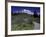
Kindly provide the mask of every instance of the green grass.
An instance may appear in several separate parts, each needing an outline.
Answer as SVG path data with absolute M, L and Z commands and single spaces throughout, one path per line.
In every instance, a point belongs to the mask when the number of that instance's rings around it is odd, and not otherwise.
M 14 24 L 12 30 L 32 30 L 33 28 L 33 24 Z
M 12 16 L 11 20 L 12 19 L 11 25 L 12 23 L 11 27 L 12 32 L 13 31 L 20 30 L 33 30 L 34 28 L 34 24 L 33 23 L 34 17 L 26 14 L 19 14 L 21 15 L 16 15 Z M 28 20 L 23 20 L 26 19 Z

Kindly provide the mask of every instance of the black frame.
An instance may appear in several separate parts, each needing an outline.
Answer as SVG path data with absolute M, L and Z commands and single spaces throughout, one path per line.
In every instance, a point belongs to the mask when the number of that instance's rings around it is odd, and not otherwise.
M 8 31 L 7 27 L 8 29 L 7 24 L 8 26 L 7 20 L 8 16 L 7 18 L 7 4 L 8 2 L 7 0 L 5 0 L 5 37 L 12 36 L 20 36 L 31 35 L 38 35 L 45 34 L 45 6 L 44 8 L 45 4 L 44 2 L 33 2 L 21 1 L 9 1 L 9 2 L 15 2 L 23 3 L 27 3 L 38 4 L 43 4 L 43 33 L 39 33 L 29 34 L 24 34 L 12 35 L 8 35 Z

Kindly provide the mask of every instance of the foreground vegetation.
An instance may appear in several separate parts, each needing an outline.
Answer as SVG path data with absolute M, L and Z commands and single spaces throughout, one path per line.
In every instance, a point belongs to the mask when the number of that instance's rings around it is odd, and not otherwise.
M 27 14 L 19 14 L 17 15 L 12 15 L 11 19 L 12 21 L 11 22 L 12 26 L 11 24 L 11 28 L 12 32 L 14 30 L 33 30 L 34 28 L 34 23 L 33 25 L 34 18 L 35 17 Z

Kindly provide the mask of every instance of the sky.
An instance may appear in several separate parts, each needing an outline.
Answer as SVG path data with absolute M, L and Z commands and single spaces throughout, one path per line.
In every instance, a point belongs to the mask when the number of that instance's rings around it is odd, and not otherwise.
M 24 11 L 25 10 L 25 11 L 28 11 L 29 13 L 32 12 L 33 13 L 35 11 L 35 13 L 38 12 L 40 13 L 40 7 L 23 7 L 23 6 L 11 6 L 11 11 L 12 13 L 16 13 L 16 11 Z M 29 11 L 31 11 L 29 12 Z

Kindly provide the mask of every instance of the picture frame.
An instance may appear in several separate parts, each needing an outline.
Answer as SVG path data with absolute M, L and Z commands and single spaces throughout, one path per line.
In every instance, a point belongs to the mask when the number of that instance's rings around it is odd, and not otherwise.
M 7 36 L 8 35 L 8 36 L 21 36 L 21 35 L 40 35 L 40 34 L 44 34 L 45 33 L 45 28 L 44 27 L 45 27 L 45 22 L 44 21 L 46 20 L 44 18 L 46 17 L 44 15 L 45 12 L 44 11 L 45 8 L 44 8 L 44 3 L 43 2 L 27 2 L 26 1 L 24 2 L 24 1 L 11 1 L 11 2 L 8 2 L 6 3 L 6 9 L 5 9 L 5 34 Z M 17 5 L 18 7 L 20 6 L 20 7 L 23 7 L 24 11 L 26 8 L 24 9 L 24 7 L 30 7 L 31 8 L 32 6 L 33 10 L 36 8 L 37 9 L 36 11 L 38 10 L 38 11 L 40 10 L 40 13 L 41 15 L 40 15 L 40 29 L 39 29 L 38 30 L 36 29 L 36 30 L 30 30 L 30 29 L 29 30 L 27 29 L 27 30 L 18 30 L 18 31 L 11 31 L 11 8 L 14 11 L 13 8 L 16 8 Z M 39 7 L 41 8 L 39 10 L 37 9 Z M 12 6 L 13 8 L 10 7 Z M 33 7 L 35 7 L 34 9 Z M 22 5 L 22 4 L 24 4 Z M 21 8 L 20 9 L 21 10 Z M 36 8 L 37 7 L 37 8 Z M 29 14 L 30 14 L 30 13 Z

